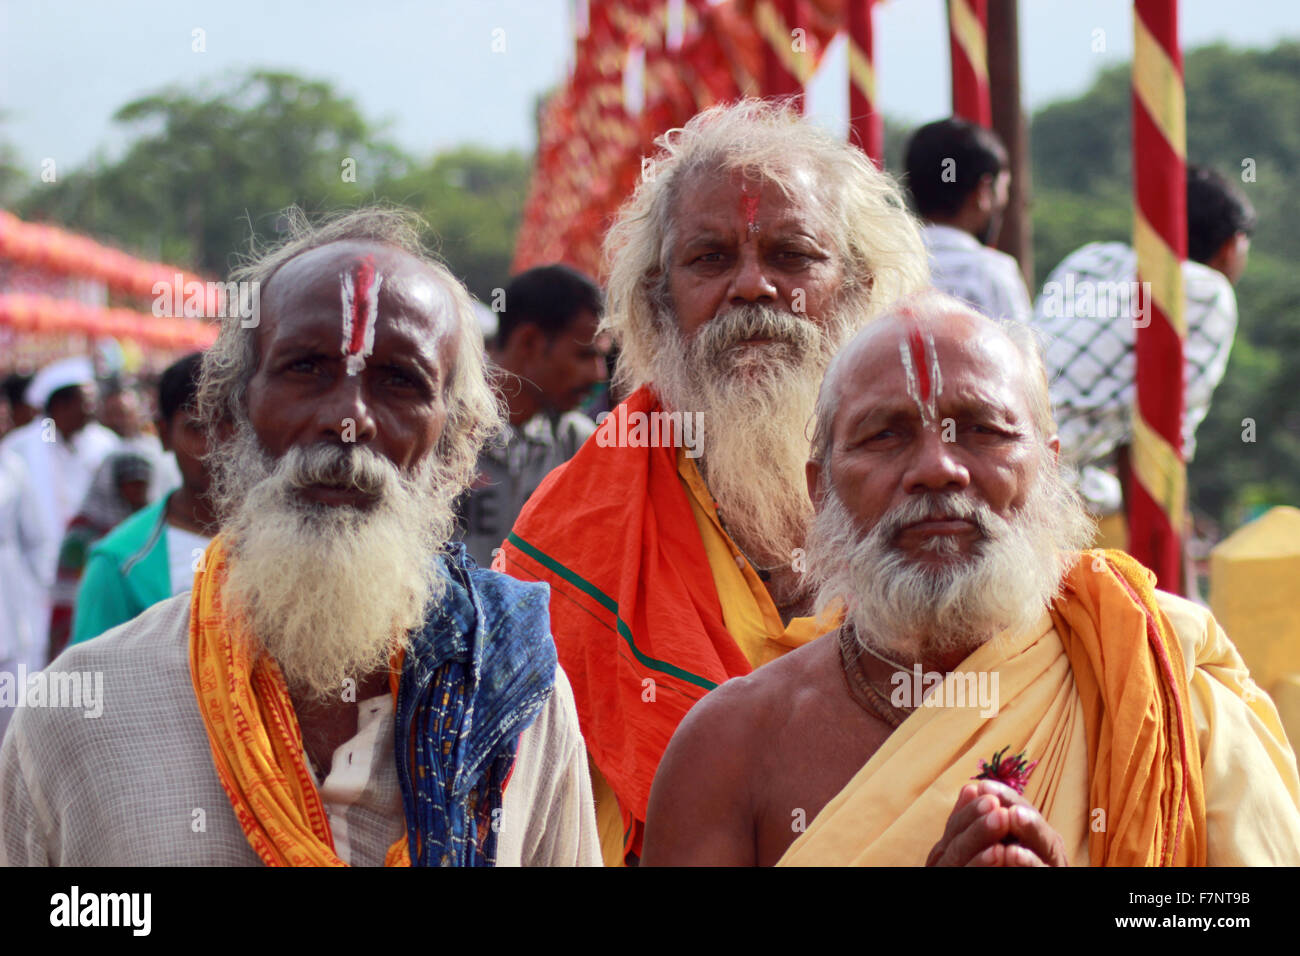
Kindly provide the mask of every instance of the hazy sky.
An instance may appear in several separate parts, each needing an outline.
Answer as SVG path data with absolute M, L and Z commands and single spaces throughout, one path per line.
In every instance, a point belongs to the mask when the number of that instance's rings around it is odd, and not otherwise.
M 251 67 L 275 68 L 329 81 L 375 121 L 390 120 L 392 136 L 407 150 L 422 155 L 463 142 L 527 149 L 534 147 L 532 112 L 535 96 L 564 79 L 570 54 L 570 0 L 318 0 L 308 3 L 283 0 L 109 0 L 0 0 L 0 136 L 15 146 L 35 177 L 42 157 L 54 157 L 61 168 L 75 167 L 99 150 L 113 156 L 123 142 L 109 120 L 128 101 L 172 84 L 212 83 Z M 1022 83 L 1029 108 L 1083 92 L 1101 67 L 1124 60 L 1131 52 L 1132 6 L 1130 0 L 1021 0 Z M 919 122 L 949 113 L 948 61 L 943 0 L 888 0 L 877 13 L 877 67 L 882 109 L 892 117 Z M 1300 1 L 1286 0 L 1183 0 L 1181 26 L 1184 48 L 1220 40 L 1243 46 L 1270 46 L 1281 38 L 1300 39 Z M 847 98 L 843 49 L 837 45 L 813 84 L 809 109 L 834 128 L 844 129 Z M 194 30 L 204 30 L 205 52 L 194 52 Z M 1104 31 L 1105 52 L 1092 52 L 1097 30 Z M 505 44 L 505 52 L 492 53 L 494 29 Z

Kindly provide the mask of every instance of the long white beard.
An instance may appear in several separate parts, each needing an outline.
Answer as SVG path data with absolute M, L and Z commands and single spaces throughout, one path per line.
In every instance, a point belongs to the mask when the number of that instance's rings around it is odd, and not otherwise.
M 767 564 L 789 564 L 794 549 L 801 546 L 812 512 L 804 476 L 809 450 L 808 422 L 812 416 L 821 379 L 836 350 L 851 333 L 844 312 L 833 313 L 824 329 L 804 316 L 753 303 L 721 314 L 703 326 L 688 342 L 678 331 L 671 316 L 659 315 L 660 338 L 650 380 L 669 410 L 703 413 L 704 442 L 700 468 L 729 533 L 750 557 Z M 770 344 L 741 345 L 749 337 L 770 337 Z
M 986 505 L 965 495 L 929 493 L 916 496 L 883 516 L 867 535 L 861 535 L 838 495 L 831 489 L 808 534 L 807 566 L 817 588 L 818 608 L 824 610 L 842 599 L 846 605 L 846 625 L 852 625 L 859 641 L 885 655 L 901 655 L 906 663 L 962 650 L 968 653 L 1004 629 L 1015 635 L 1033 626 L 1060 589 L 1062 577 L 1093 535 L 1092 523 L 1077 496 L 1052 462 L 1045 460 L 1023 506 L 1005 521 Z M 983 536 L 968 558 L 936 567 L 913 561 L 894 545 L 905 526 L 935 513 L 974 520 Z M 955 540 L 935 536 L 929 549 L 948 556 L 958 553 Z
M 449 537 L 454 516 L 448 485 L 433 460 L 413 476 L 402 475 L 389 460 L 362 446 L 315 445 L 290 449 L 278 462 L 268 456 L 245 421 L 219 460 L 218 498 L 230 554 L 223 596 L 226 606 L 245 616 L 251 636 L 279 663 L 289 687 L 321 700 L 344 692 L 348 678 L 356 682 L 388 664 L 392 654 L 408 642 L 408 632 L 423 625 L 427 606 L 440 598 L 444 581 L 433 573 L 433 557 Z M 370 508 L 332 507 L 304 501 L 297 489 L 320 482 L 356 488 L 376 497 Z

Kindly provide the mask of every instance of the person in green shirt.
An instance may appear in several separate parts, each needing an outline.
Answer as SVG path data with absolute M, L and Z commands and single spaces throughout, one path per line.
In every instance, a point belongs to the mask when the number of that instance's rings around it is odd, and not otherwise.
M 132 618 L 159 601 L 189 589 L 200 558 L 215 529 L 216 520 L 206 495 L 210 479 L 202 458 L 206 451 L 206 438 L 193 409 L 202 358 L 201 353 L 189 354 L 166 369 L 159 382 L 158 431 L 164 447 L 174 453 L 183 480 L 181 487 L 159 501 L 133 515 L 92 546 L 77 593 L 71 643 L 86 641 Z

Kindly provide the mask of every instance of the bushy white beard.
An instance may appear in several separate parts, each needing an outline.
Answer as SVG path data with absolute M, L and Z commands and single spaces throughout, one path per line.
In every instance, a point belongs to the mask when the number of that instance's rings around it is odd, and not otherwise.
M 756 303 L 726 311 L 702 326 L 688 342 L 677 330 L 675 321 L 665 313 L 659 315 L 660 336 L 650 380 L 669 411 L 702 412 L 704 436 L 701 470 L 729 533 L 749 556 L 765 564 L 789 564 L 793 550 L 801 546 L 812 512 L 804 478 L 809 449 L 807 430 L 822 377 L 833 355 L 852 331 L 843 312 L 835 311 L 822 327 L 803 316 Z M 767 337 L 773 341 L 758 345 L 741 345 L 749 337 Z
M 408 632 L 423 625 L 427 606 L 441 597 L 444 580 L 433 573 L 433 558 L 450 534 L 454 516 L 450 483 L 444 480 L 433 457 L 413 476 L 403 475 L 389 460 L 363 446 L 322 444 L 292 449 L 276 462 L 263 450 L 250 426 L 244 421 L 218 461 L 218 503 L 229 548 L 228 575 L 223 588 L 223 602 L 247 621 L 249 633 L 279 664 L 290 687 L 318 700 L 343 693 L 345 678 L 357 681 L 388 665 L 391 655 L 408 642 Z M 326 506 L 304 500 L 298 490 L 317 482 L 355 488 L 375 497 L 371 507 Z
M 859 641 L 884 655 L 901 655 L 904 663 L 964 650 L 967 654 L 1004 629 L 1015 635 L 1033 626 L 1060 588 L 1062 577 L 1092 537 L 1093 525 L 1076 494 L 1051 461 L 1044 460 L 1023 506 L 1005 521 L 984 504 L 962 494 L 929 493 L 916 496 L 883 516 L 867 535 L 861 535 L 838 495 L 831 489 L 810 530 L 807 547 L 808 570 L 817 589 L 818 608 L 824 610 L 842 599 L 846 604 L 846 625 L 852 625 Z M 895 546 L 902 528 L 936 513 L 975 521 L 982 535 L 971 556 L 937 566 L 914 561 Z M 947 557 L 958 554 L 958 544 L 951 537 L 937 536 L 927 541 L 927 548 Z

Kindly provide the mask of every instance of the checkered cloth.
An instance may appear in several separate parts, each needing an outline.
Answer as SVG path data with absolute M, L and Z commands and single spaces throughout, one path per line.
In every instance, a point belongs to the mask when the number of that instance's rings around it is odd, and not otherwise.
M 1049 276 L 1035 304 L 1032 324 L 1043 336 L 1052 399 L 1065 461 L 1078 469 L 1102 461 L 1120 445 L 1131 443 L 1135 364 L 1135 313 L 1139 302 L 1131 287 L 1136 275 L 1136 254 L 1128 245 L 1113 242 L 1088 244 L 1068 256 Z M 1226 369 L 1238 319 L 1232 286 L 1220 272 L 1193 261 L 1185 261 L 1182 268 L 1186 306 L 1184 455 L 1190 461 L 1195 451 L 1194 433 L 1209 410 L 1211 397 Z

